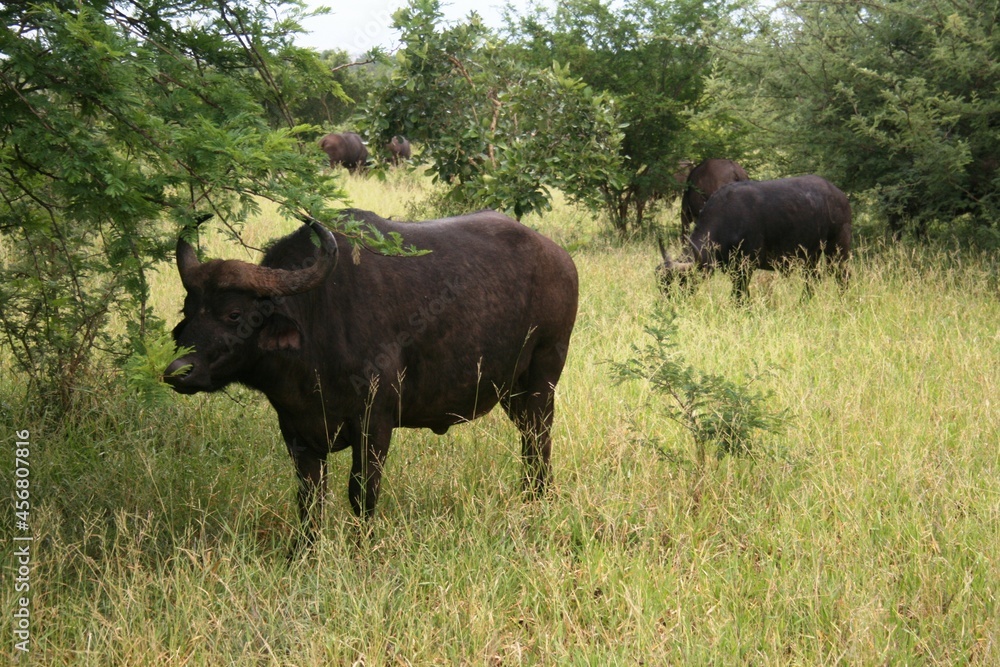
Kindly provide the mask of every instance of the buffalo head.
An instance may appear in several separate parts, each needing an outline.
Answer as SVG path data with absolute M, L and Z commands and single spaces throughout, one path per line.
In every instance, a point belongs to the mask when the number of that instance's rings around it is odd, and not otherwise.
M 662 239 L 658 237 L 658 242 L 662 259 L 662 263 L 656 268 L 656 275 L 661 291 L 666 292 L 672 290 L 675 284 L 684 285 L 689 275 L 695 267 L 694 261 L 675 261 L 670 257 L 665 248 Z
M 286 297 L 309 291 L 322 284 L 337 262 L 338 248 L 334 236 L 315 220 L 307 217 L 306 222 L 319 237 L 320 247 L 316 256 L 307 258 L 296 270 L 270 268 L 236 260 L 199 261 L 195 249 L 182 237 L 178 239 L 176 254 L 177 267 L 186 293 L 182 320 L 172 331 L 177 346 L 194 348 L 192 352 L 172 362 L 165 371 L 165 379 L 176 392 L 187 393 L 217 390 L 240 378 L 243 371 L 251 366 L 261 353 L 282 350 L 298 350 L 301 344 L 302 333 L 295 321 L 282 313 L 282 303 Z

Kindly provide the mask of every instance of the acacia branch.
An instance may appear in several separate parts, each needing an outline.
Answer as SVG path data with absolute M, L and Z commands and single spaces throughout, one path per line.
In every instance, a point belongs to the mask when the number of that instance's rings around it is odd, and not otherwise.
M 285 101 L 280 87 L 272 75 L 265 59 L 251 40 L 247 39 L 248 31 L 239 12 L 229 12 L 235 17 L 239 30 L 230 21 L 226 13 L 227 4 L 223 1 L 220 5 L 220 17 L 230 29 L 240 45 L 244 50 L 253 66 L 275 95 L 280 110 L 289 128 L 295 127 L 295 122 L 293 116 Z
M 338 71 L 349 67 L 362 66 L 375 63 L 374 59 L 367 59 L 369 60 L 351 62 L 331 67 L 329 72 L 333 73 Z

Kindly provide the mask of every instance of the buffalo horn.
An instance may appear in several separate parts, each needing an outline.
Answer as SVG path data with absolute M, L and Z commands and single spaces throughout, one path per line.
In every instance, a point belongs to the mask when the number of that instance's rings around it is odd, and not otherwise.
M 662 258 L 665 263 L 670 261 L 669 257 L 665 248 L 662 237 L 658 235 L 657 240 L 661 254 Z
M 194 272 L 200 264 L 196 251 L 193 246 L 184 239 L 183 234 L 178 237 L 176 252 L 176 261 L 183 286 L 190 291 L 191 287 L 195 284 Z M 213 214 L 201 214 L 196 219 L 192 226 L 196 229 L 202 223 L 213 217 Z
M 314 260 L 310 258 L 305 262 L 302 268 L 290 270 L 272 268 L 255 265 L 245 265 L 246 271 L 243 276 L 242 286 L 260 296 L 288 296 L 308 291 L 319 286 L 337 263 L 338 253 L 338 246 L 333 234 L 320 223 L 311 217 L 302 217 L 320 239 L 321 245 L 319 257 Z
M 691 271 L 694 267 L 695 263 L 691 261 L 674 261 L 666 252 L 661 243 L 661 252 L 663 256 L 663 262 L 662 266 L 664 270 L 679 273 Z

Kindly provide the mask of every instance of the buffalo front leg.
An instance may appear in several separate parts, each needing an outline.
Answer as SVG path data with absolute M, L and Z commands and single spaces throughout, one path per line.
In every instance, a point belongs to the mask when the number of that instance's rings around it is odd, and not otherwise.
M 322 506 L 326 488 L 326 465 L 324 449 L 319 449 L 302 437 L 299 430 L 295 428 L 291 422 L 283 419 L 279 415 L 279 424 L 287 449 L 296 469 L 298 485 L 297 496 L 301 533 L 293 546 L 293 553 L 304 543 L 310 546 L 314 541 L 322 514 Z
M 302 529 L 301 542 L 297 539 L 292 551 L 297 551 L 303 542 L 307 546 L 312 546 L 322 518 L 323 500 L 326 490 L 326 462 L 324 458 L 301 452 L 293 455 L 298 479 L 298 490 L 297 497 L 300 521 Z
M 749 286 L 752 275 L 752 270 L 744 264 L 738 266 L 732 271 L 731 275 L 733 291 L 733 298 L 737 305 L 742 306 L 746 306 L 749 302 Z
M 816 262 L 807 266 L 804 277 L 805 282 L 801 301 L 806 302 L 812 299 L 814 295 L 814 285 L 819 282 L 821 273 L 819 264 Z
M 369 423 L 367 428 L 358 428 L 358 437 L 352 439 L 351 445 L 352 455 L 352 466 L 348 489 L 349 499 L 353 510 L 358 517 L 367 518 L 373 515 L 380 491 L 380 484 L 391 437 L 392 429 L 388 424 L 389 420 L 384 423 Z

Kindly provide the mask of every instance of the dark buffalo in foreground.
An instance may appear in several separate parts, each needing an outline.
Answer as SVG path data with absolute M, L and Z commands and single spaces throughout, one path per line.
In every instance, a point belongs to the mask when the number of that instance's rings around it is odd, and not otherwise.
M 177 264 L 186 295 L 182 320 L 172 332 L 177 344 L 195 349 L 166 368 L 166 380 L 180 393 L 214 392 L 236 382 L 263 392 L 277 413 L 279 426 L 300 479 L 299 508 L 309 538 L 316 519 L 309 507 L 321 508 L 327 453 L 347 449 L 353 454 L 347 495 L 356 514 L 373 514 L 393 428 L 428 428 L 438 434 L 490 411 L 499 402 L 520 431 L 527 489 L 540 493 L 549 474 L 554 391 L 564 365 L 577 310 L 578 278 L 572 258 L 554 242 L 500 213 L 484 211 L 453 218 L 415 223 L 389 221 L 367 211 L 347 210 L 344 215 L 368 223 L 383 235 L 400 234 L 405 244 L 431 252 L 417 256 L 389 256 L 361 251 L 360 261 L 337 261 L 338 249 L 351 242 L 314 221 L 274 243 L 259 265 L 233 260 L 198 261 L 194 248 L 182 238 L 177 243 Z
M 391 164 L 397 166 L 410 159 L 412 154 L 410 142 L 404 137 L 397 135 L 392 137 L 391 141 L 386 146 Z
M 748 284 L 754 269 L 779 270 L 802 260 L 814 274 L 824 254 L 835 265 L 841 282 L 846 282 L 852 235 L 852 212 L 846 196 L 835 186 L 821 177 L 811 175 L 768 181 L 745 181 L 732 183 L 715 192 L 703 208 L 688 243 L 688 261 L 673 261 L 662 248 L 663 263 L 658 270 L 661 285 L 666 289 L 678 278 L 696 267 L 708 270 L 722 268 L 732 273 L 736 299 L 743 300 L 748 296 Z
M 722 187 L 732 182 L 749 180 L 747 173 L 739 164 L 730 160 L 720 159 L 708 159 L 697 165 L 688 175 L 681 205 L 681 236 L 682 240 L 687 238 L 688 231 L 697 220 L 702 209 L 712 194 Z
M 331 133 L 324 136 L 319 143 L 320 147 L 327 153 L 331 167 L 342 166 L 353 172 L 363 169 L 367 165 L 369 153 L 360 135 L 352 132 L 343 133 Z

